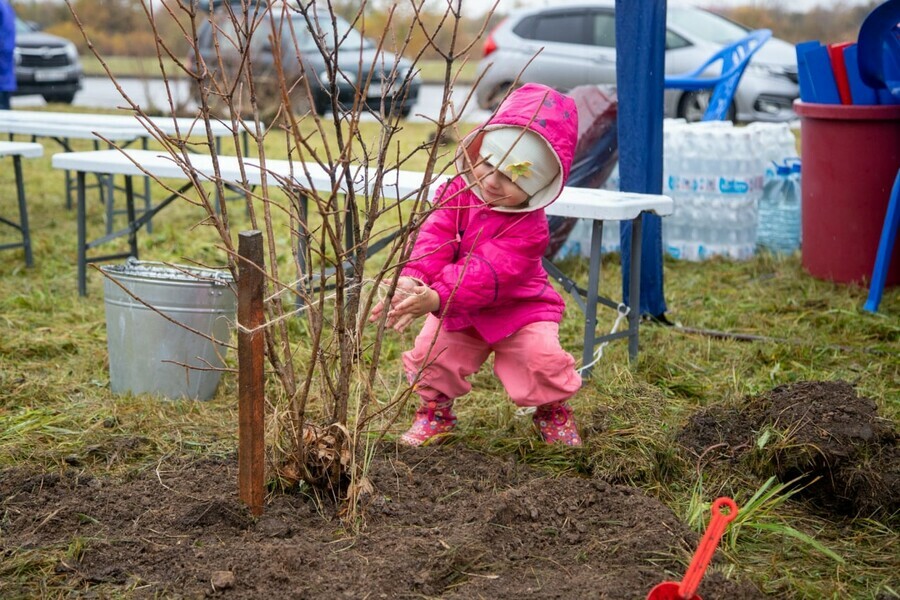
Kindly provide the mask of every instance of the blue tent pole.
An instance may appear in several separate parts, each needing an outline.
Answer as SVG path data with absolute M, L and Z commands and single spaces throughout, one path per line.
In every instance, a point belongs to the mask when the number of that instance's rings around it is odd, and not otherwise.
M 662 130 L 666 0 L 616 0 L 616 35 L 620 188 L 624 191 L 657 194 L 662 193 L 663 134 Z M 640 313 L 656 316 L 666 312 L 663 284 L 662 219 L 655 215 L 643 215 L 642 224 L 640 295 Z M 630 221 L 622 221 L 620 227 L 624 301 L 630 307 L 630 267 L 632 228 Z

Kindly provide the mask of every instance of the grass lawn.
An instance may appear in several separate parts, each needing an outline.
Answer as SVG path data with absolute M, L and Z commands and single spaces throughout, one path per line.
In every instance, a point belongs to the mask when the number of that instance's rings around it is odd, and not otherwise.
M 825 513 L 788 494 L 742 464 L 702 463 L 679 449 L 675 438 L 692 414 L 705 407 L 736 408 L 779 385 L 805 381 L 847 381 L 876 403 L 881 416 L 896 428 L 900 418 L 900 287 L 887 289 L 878 314 L 863 312 L 867 289 L 813 279 L 802 270 L 800 257 L 763 254 L 744 262 L 717 259 L 699 263 L 665 260 L 665 287 L 671 318 L 687 327 L 761 336 L 757 342 L 711 337 L 660 326 L 642 327 L 640 359 L 629 365 L 626 343 L 612 343 L 574 402 L 586 440 L 584 451 L 563 453 L 536 444 L 527 419 L 516 418 L 502 388 L 486 368 L 473 377 L 474 391 L 459 403 L 460 443 L 475 450 L 528 463 L 556 474 L 568 473 L 634 486 L 663 501 L 683 520 L 702 530 L 702 505 L 719 495 L 730 495 L 743 507 L 760 490 L 767 492 L 746 517 L 752 523 L 722 544 L 727 563 L 715 567 L 725 575 L 749 577 L 762 591 L 779 598 L 895 598 L 900 590 L 900 555 L 896 516 L 865 520 Z M 50 168 L 50 155 L 59 149 L 48 140 L 45 158 L 24 161 L 36 267 L 26 270 L 21 250 L 4 250 L 0 264 L 0 482 L 9 469 L 55 472 L 78 468 L 98 477 L 127 477 L 153 468 L 163 455 L 193 458 L 231 455 L 236 449 L 236 376 L 225 374 L 215 399 L 205 403 L 112 395 L 109 382 L 102 276 L 90 269 L 88 297 L 77 295 L 75 255 L 76 227 L 74 211 L 66 209 L 63 174 Z M 193 207 L 183 202 L 170 207 L 155 218 L 153 232 L 139 234 L 140 253 L 143 260 L 224 262 L 215 239 Z M 23 585 L 37 596 L 62 597 L 72 593 L 52 570 L 48 557 L 75 551 L 70 548 L 4 548 L 0 556 L 0 596 Z M 399 353 L 411 345 L 415 332 L 389 335 L 382 367 L 386 393 L 402 381 Z M 571 302 L 560 331 L 564 346 L 580 358 L 582 317 Z M 13 173 L 8 158 L 0 163 L 0 215 L 14 215 Z M 146 440 L 139 451 L 100 459 L 93 450 L 110 440 L 134 437 Z M 603 289 L 618 298 L 619 265 L 616 255 L 604 258 Z M 400 143 L 411 148 L 429 133 L 428 123 L 406 124 Z M 102 209 L 95 199 L 90 206 L 89 231 L 103 231 Z M 565 261 L 564 268 L 586 281 L 587 263 L 575 259 Z M 247 225 L 243 210 L 231 210 L 235 232 Z M 280 260 L 289 261 L 287 236 L 279 242 Z M 14 239 L 6 227 L 0 227 L 0 243 Z M 614 316 L 603 314 L 600 329 L 609 329 Z

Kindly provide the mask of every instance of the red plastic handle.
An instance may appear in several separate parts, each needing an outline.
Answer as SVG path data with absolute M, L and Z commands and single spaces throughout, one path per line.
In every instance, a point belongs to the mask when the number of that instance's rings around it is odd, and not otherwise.
M 732 499 L 727 497 L 720 497 L 713 502 L 711 511 L 712 517 L 708 527 L 694 555 L 687 571 L 678 589 L 679 596 L 685 600 L 693 597 L 710 562 L 721 538 L 727 526 L 738 514 L 738 507 Z M 723 507 L 730 511 L 726 514 L 722 512 Z

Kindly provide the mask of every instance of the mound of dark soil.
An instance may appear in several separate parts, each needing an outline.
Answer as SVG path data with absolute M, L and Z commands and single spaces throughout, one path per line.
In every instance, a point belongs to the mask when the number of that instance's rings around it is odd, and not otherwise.
M 780 386 L 749 400 L 743 410 L 713 408 L 695 413 L 678 436 L 680 444 L 697 456 L 705 454 L 712 458 L 744 456 L 763 477 L 774 474 L 783 482 L 798 481 L 806 486 L 803 494 L 819 506 L 845 514 L 888 517 L 895 516 L 900 510 L 900 451 L 897 434 L 890 423 L 879 417 L 874 400 L 858 395 L 852 385 L 844 381 L 831 382 L 809 381 Z
M 878 514 L 892 515 L 900 509 L 900 464 L 897 460 L 897 437 L 889 423 L 878 417 L 875 401 L 858 395 L 852 385 L 844 381 L 830 382 L 809 381 L 777 387 L 752 401 L 749 410 L 758 430 L 768 426 L 785 436 L 770 447 L 771 461 L 767 460 L 781 481 L 788 481 L 799 478 L 813 481 L 806 491 L 817 503 L 841 512 L 871 516 Z
M 575 477 L 550 478 L 534 469 L 453 446 L 429 449 L 386 451 L 372 464 L 371 479 L 377 490 L 368 497 L 362 531 L 352 536 L 337 522 L 318 514 L 314 504 L 300 496 L 274 494 L 259 520 L 248 516 L 236 499 L 236 460 L 223 460 L 162 464 L 157 471 L 127 480 L 98 479 L 68 470 L 59 475 L 40 475 L 14 470 L 0 472 L 3 542 L 6 553 L 46 552 L 49 556 L 64 556 L 58 549 L 71 549 L 40 588 L 113 595 L 251 598 L 394 597 L 501 598 L 642 598 L 659 581 L 680 579 L 699 537 L 685 528 L 664 505 L 634 489 Z M 705 579 L 699 591 L 706 600 L 756 598 L 762 596 L 751 584 L 730 582 L 715 572 Z M 3 592 L 19 598 L 37 590 L 26 582 Z M 71 552 L 75 539 L 84 549 Z

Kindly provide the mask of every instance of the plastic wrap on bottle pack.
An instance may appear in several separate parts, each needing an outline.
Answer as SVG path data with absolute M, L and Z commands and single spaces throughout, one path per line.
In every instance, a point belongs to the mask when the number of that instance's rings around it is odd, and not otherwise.
M 664 220 L 664 244 L 668 253 L 674 257 L 689 260 L 702 260 L 716 256 L 725 256 L 736 259 L 748 259 L 755 251 L 758 201 L 763 187 L 763 166 L 756 132 L 748 128 L 736 128 L 728 121 L 714 121 L 689 124 L 668 119 L 664 124 L 664 192 L 672 197 L 675 203 L 675 213 Z

